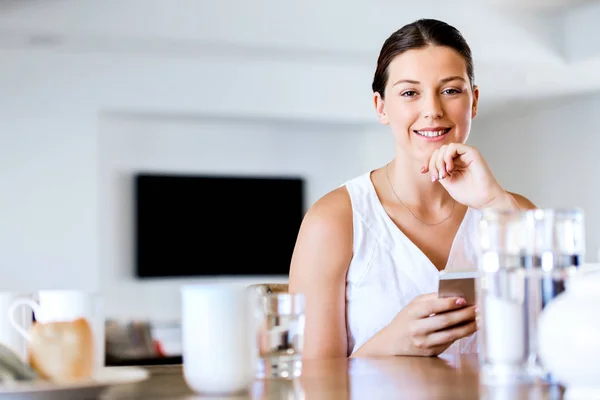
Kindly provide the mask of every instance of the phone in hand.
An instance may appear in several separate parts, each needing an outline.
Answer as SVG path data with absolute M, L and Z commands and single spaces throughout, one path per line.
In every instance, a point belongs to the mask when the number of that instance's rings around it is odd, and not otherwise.
M 462 270 L 460 271 L 444 271 L 440 273 L 438 295 L 439 298 L 455 297 L 461 297 L 465 299 L 467 303 L 467 306 L 476 304 L 476 284 L 477 270 Z

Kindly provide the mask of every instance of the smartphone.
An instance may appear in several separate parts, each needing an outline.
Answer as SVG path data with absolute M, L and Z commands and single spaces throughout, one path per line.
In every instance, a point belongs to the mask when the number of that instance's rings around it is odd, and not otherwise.
M 476 305 L 476 284 L 477 270 L 462 270 L 460 271 L 441 271 L 439 281 L 438 297 L 442 298 L 453 297 L 461 297 L 465 299 L 468 305 Z

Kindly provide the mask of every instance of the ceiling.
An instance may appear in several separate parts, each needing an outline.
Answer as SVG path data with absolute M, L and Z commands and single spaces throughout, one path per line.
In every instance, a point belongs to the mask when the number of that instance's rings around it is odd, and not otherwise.
M 591 38 L 600 36 L 600 0 L 454 0 L 450 9 L 446 1 L 422 0 L 418 2 L 390 0 L 305 0 L 301 2 L 222 0 L 218 1 L 178 0 L 176 4 L 169 0 L 27 0 L 23 1 L 0 1 L 0 49 L 24 49 L 34 51 L 51 48 L 67 52 L 91 53 L 96 52 L 143 54 L 155 56 L 217 57 L 234 56 L 317 62 L 373 67 L 382 42 L 393 31 L 405 23 L 425 16 L 446 20 L 461 30 L 471 45 L 475 58 L 477 81 L 487 94 L 485 100 L 491 105 L 525 102 L 576 94 L 600 91 L 600 42 Z
M 486 3 L 493 7 L 509 10 L 527 10 L 536 12 L 562 9 L 560 10 L 570 9 L 579 5 L 592 2 L 594 0 L 480 0 L 484 3 Z

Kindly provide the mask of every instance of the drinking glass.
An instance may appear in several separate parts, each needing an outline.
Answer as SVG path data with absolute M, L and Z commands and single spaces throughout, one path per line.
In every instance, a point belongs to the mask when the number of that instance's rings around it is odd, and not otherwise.
M 545 372 L 538 355 L 538 323 L 541 312 L 552 300 L 565 291 L 569 279 L 582 263 L 585 251 L 584 214 L 581 209 L 536 209 L 524 212 L 524 229 L 526 237 L 525 245 L 524 260 L 528 273 L 527 295 L 529 303 L 529 313 L 528 328 L 530 337 L 529 346 L 529 367 L 531 371 L 537 373 L 541 378 L 552 381 L 551 377 Z
M 259 357 L 258 376 L 266 378 L 279 378 L 292 379 L 300 376 L 302 371 L 302 354 L 304 338 L 305 312 L 305 299 L 303 294 L 295 293 L 271 293 L 258 296 L 258 314 L 259 318 L 258 341 Z
M 479 356 L 482 373 L 482 382 L 491 383 L 529 381 L 528 360 L 528 308 L 526 287 L 527 277 L 522 255 L 526 237 L 522 222 L 523 214 L 516 210 L 484 210 L 479 221 L 479 275 L 477 281 L 477 293 L 480 318 L 478 320 L 480 348 Z

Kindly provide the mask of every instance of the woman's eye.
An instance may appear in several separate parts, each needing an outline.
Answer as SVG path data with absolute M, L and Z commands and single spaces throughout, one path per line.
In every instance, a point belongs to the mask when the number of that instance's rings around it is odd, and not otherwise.
M 417 93 L 415 91 L 409 90 L 401 93 L 401 96 L 406 97 L 414 97 Z
M 460 91 L 456 89 L 452 89 L 453 88 L 449 89 L 445 89 L 443 92 L 444 94 L 448 94 L 453 95 L 451 94 L 456 94 L 460 93 Z

